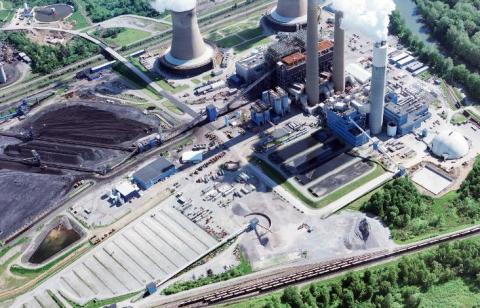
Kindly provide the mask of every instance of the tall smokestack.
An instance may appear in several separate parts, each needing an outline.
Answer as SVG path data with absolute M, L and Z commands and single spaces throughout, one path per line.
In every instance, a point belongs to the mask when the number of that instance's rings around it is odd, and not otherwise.
M 386 41 L 382 41 L 374 44 L 373 55 L 373 63 L 370 99 L 371 109 L 369 119 L 370 127 L 370 131 L 372 135 L 380 134 L 382 130 L 384 113 L 384 105 L 386 81 L 387 58 L 388 48 Z
M 340 92 L 345 92 L 345 32 L 343 28 L 342 30 L 341 24 L 343 16 L 343 12 L 337 10 L 335 14 L 335 21 L 334 40 L 335 44 L 334 46 L 333 69 L 333 77 L 334 87 L 335 91 Z
M 318 7 L 317 0 L 308 0 L 307 29 L 306 58 L 306 90 L 309 106 L 316 106 L 319 102 L 319 75 L 318 44 Z
M 298 27 L 306 25 L 307 15 L 307 0 L 278 0 L 276 8 L 270 13 L 269 17 L 272 22 L 277 26 L 277 30 L 286 31 L 296 31 Z
M 7 77 L 4 69 L 4 65 L 1 61 L 0 63 L 0 84 L 3 84 L 7 82 Z
M 206 51 L 206 47 L 200 32 L 198 25 L 196 13 L 196 8 L 181 12 L 171 11 L 173 29 L 171 50 L 169 54 L 174 58 L 180 60 L 190 60 L 201 57 Z

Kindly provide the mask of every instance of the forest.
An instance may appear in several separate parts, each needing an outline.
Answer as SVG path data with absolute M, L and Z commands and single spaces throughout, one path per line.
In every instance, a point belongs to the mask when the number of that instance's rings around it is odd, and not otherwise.
M 49 45 L 41 45 L 33 42 L 22 32 L 13 32 L 9 33 L 0 33 L 0 41 L 5 41 L 13 46 L 18 50 L 27 54 L 32 59 L 32 73 L 48 74 L 54 71 L 55 69 L 66 66 L 99 53 L 100 51 L 99 47 L 92 43 L 81 38 L 76 37 L 71 40 L 65 45 L 57 44 L 55 46 Z
M 475 222 L 480 219 L 480 157 L 474 164 L 473 168 L 457 192 L 452 192 L 445 197 L 436 199 L 427 196 L 421 195 L 415 186 L 408 177 L 399 178 L 387 184 L 380 190 L 372 195 L 372 197 L 362 206 L 362 210 L 377 216 L 391 229 L 392 235 L 395 240 L 405 241 L 430 232 L 438 231 L 462 225 L 467 225 Z
M 476 239 L 455 242 L 441 245 L 437 248 L 418 254 L 401 258 L 400 261 L 375 268 L 346 274 L 340 278 L 336 278 L 323 282 L 312 283 L 307 288 L 287 287 L 280 296 L 274 295 L 262 300 L 260 305 L 251 304 L 247 307 L 275 308 L 280 307 L 303 308 L 330 307 L 334 308 L 339 307 L 429 307 L 432 303 L 425 302 L 425 294 L 434 287 L 441 291 L 442 286 L 449 284 L 463 286 L 468 294 L 475 294 L 479 292 L 480 280 L 480 240 Z M 441 294 L 441 296 L 451 297 L 457 294 Z M 462 303 L 454 301 L 458 307 L 462 307 Z
M 107 1 L 99 0 L 81 0 L 84 2 L 86 11 L 93 22 L 100 22 L 116 16 L 127 14 L 131 14 L 144 16 L 151 17 L 156 17 L 160 14 L 152 8 L 150 0 L 111 0 Z
M 451 83 L 454 83 L 463 86 L 465 89 L 473 99 L 480 99 L 480 75 L 475 71 L 471 70 L 464 64 L 454 63 L 454 60 L 450 57 L 443 55 L 433 47 L 428 46 L 406 26 L 405 22 L 400 15 L 398 11 L 394 11 L 391 16 L 389 30 L 391 34 L 398 36 L 399 40 L 403 44 L 417 56 L 418 56 L 419 60 L 430 66 L 431 71 Z

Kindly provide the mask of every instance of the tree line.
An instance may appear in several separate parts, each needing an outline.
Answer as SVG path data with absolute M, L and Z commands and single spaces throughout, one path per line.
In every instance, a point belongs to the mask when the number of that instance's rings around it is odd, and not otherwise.
M 96 45 L 79 37 L 75 37 L 65 44 L 45 45 L 39 44 L 31 41 L 24 32 L 12 32 L 8 33 L 0 33 L 0 41 L 3 41 L 15 47 L 19 51 L 24 52 L 32 59 L 32 70 L 34 73 L 45 74 L 51 73 L 57 69 L 71 64 L 99 53 L 101 49 Z
M 272 308 L 289 307 L 293 308 L 340 307 L 405 307 L 414 308 L 422 305 L 422 294 L 434 286 L 443 284 L 455 279 L 462 279 L 473 292 L 478 292 L 478 285 L 480 285 L 480 242 L 476 239 L 444 244 L 432 250 L 419 254 L 402 258 L 399 262 L 376 269 L 368 269 L 361 272 L 355 272 L 347 274 L 340 279 L 335 279 L 325 282 L 312 283 L 309 287 L 300 290 L 296 287 L 287 287 L 279 297 L 274 295 L 263 302 L 261 308 Z
M 433 72 L 449 82 L 462 85 L 472 98 L 477 100 L 480 99 L 480 76 L 477 72 L 473 72 L 468 69 L 465 64 L 455 64 L 452 58 L 443 55 L 433 47 L 427 45 L 407 27 L 405 22 L 398 11 L 394 11 L 390 18 L 390 22 L 389 31 L 398 37 L 401 43 L 403 44 L 417 56 L 418 56 L 419 60 L 428 65 Z M 473 57 L 474 53 L 469 56 Z

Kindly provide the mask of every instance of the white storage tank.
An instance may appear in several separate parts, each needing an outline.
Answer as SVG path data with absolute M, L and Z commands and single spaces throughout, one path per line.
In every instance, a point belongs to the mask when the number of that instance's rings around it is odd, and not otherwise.
M 395 137 L 397 134 L 397 124 L 394 122 L 389 122 L 387 125 L 387 136 L 390 137 Z

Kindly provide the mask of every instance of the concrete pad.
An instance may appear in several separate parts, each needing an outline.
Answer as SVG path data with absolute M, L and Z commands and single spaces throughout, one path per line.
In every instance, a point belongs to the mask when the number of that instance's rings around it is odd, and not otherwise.
M 172 221 L 167 217 L 163 216 L 165 214 L 161 213 L 153 218 L 163 227 L 173 232 L 180 238 L 181 238 L 184 243 L 187 243 L 191 247 L 199 254 L 204 251 L 205 251 L 206 247 L 203 243 L 200 242 L 188 232 L 185 231 L 181 226 L 176 223 Z
M 180 267 L 185 261 L 189 261 L 185 257 L 178 252 L 175 248 L 170 245 L 168 237 L 166 238 L 160 237 L 144 226 L 139 224 L 140 225 L 134 226 L 135 231 L 139 234 L 143 235 L 143 238 L 148 238 L 148 241 L 160 252 L 173 263 L 176 267 Z
M 47 292 L 46 289 L 45 291 L 40 293 L 36 295 L 37 301 L 44 307 L 52 308 L 56 308 L 59 307 L 52 298 Z
M 152 244 L 150 240 L 145 239 L 137 233 L 136 233 L 134 229 L 128 229 L 124 234 L 138 250 L 142 251 L 149 259 L 149 260 L 153 262 L 166 273 L 172 272 L 176 270 L 177 266 L 168 258 L 162 253 L 157 250 Z
M 176 210 L 168 208 L 163 210 L 165 214 L 195 237 L 195 238 L 201 242 L 208 248 L 219 243 L 212 237 L 202 229 L 179 212 Z
M 412 177 L 413 181 L 427 190 L 436 195 L 451 185 L 452 181 L 444 176 L 427 167 L 423 167 L 414 173 Z
M 164 228 L 157 223 L 151 219 L 146 219 L 142 222 L 147 228 L 159 236 L 164 236 L 162 237 L 168 238 L 169 244 L 173 247 L 188 260 L 192 259 L 198 254 L 190 246 L 179 239 L 175 234 Z
M 157 279 L 163 277 L 164 277 L 168 274 L 165 270 L 150 259 L 150 257 L 136 247 L 125 235 L 123 232 L 122 237 L 121 243 L 117 240 L 115 241 L 120 248 L 124 250 L 124 252 L 130 255 L 142 268 L 150 273 L 153 279 Z
M 114 275 L 129 291 L 136 290 L 142 287 L 142 285 L 136 281 L 134 277 L 115 261 L 116 260 L 102 250 L 96 253 L 95 255 L 98 261 Z
M 79 264 L 72 269 L 72 273 L 85 283 L 95 294 L 95 295 L 102 294 L 110 294 L 110 290 L 103 285 L 103 283 L 90 273 L 83 264 Z
M 119 280 L 115 277 L 96 260 L 96 259 L 92 257 L 87 259 L 86 259 L 84 263 L 87 268 L 101 281 L 102 281 L 105 286 L 115 295 L 119 294 L 121 292 L 125 292 L 128 290 L 118 281 Z
M 136 263 L 131 259 L 121 250 L 115 247 L 115 243 L 109 243 L 103 248 L 106 253 L 110 254 L 115 261 L 121 265 L 124 269 L 130 273 L 139 284 L 144 285 L 151 281 L 152 278 Z
M 76 276 L 75 276 L 73 272 L 70 272 L 60 278 L 64 283 L 74 291 L 73 295 L 75 295 L 79 297 L 80 298 L 88 298 L 94 295 L 94 293 Z
M 32 297 L 29 301 L 24 304 L 24 307 L 29 308 L 43 308 L 40 304 L 36 299 L 35 297 Z

